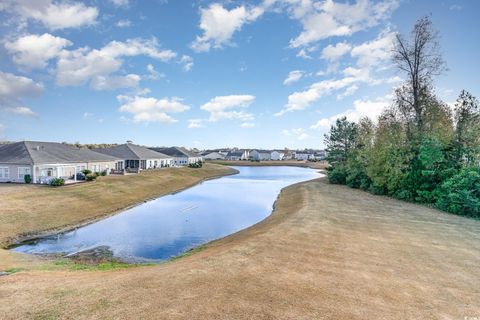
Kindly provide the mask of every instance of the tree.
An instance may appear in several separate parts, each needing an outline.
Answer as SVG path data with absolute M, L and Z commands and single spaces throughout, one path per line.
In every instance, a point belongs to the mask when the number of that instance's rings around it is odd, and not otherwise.
M 357 131 L 357 126 L 354 122 L 349 122 L 345 116 L 336 120 L 336 123 L 331 128 L 329 134 L 325 134 L 325 143 L 327 147 L 327 160 L 330 164 L 329 173 L 329 180 L 333 183 L 340 183 L 344 184 L 346 181 L 346 164 L 350 153 L 355 146 Z
M 465 90 L 462 90 L 456 102 L 454 109 L 455 133 L 454 141 L 453 145 L 455 161 L 460 165 L 466 166 L 471 165 L 478 164 L 480 160 L 480 109 L 478 101 L 475 97 Z
M 432 22 L 428 16 L 417 21 L 411 33 L 411 40 L 406 39 L 401 35 L 397 33 L 393 51 L 393 60 L 397 67 L 406 74 L 407 78 L 406 82 L 401 88 L 396 91 L 397 103 L 405 118 L 412 122 L 417 130 L 421 131 L 423 127 L 423 121 L 425 109 L 425 104 L 421 102 L 429 88 L 432 78 L 446 70 L 445 64 L 441 55 L 437 32 L 433 30 Z
M 367 190 L 370 186 L 371 180 L 368 176 L 367 171 L 367 167 L 371 159 L 371 155 L 373 146 L 375 131 L 375 124 L 367 117 L 362 117 L 357 126 L 357 131 L 355 144 L 353 149 L 351 150 L 350 155 L 347 160 L 346 169 L 347 174 L 346 179 L 346 184 L 351 187 Z

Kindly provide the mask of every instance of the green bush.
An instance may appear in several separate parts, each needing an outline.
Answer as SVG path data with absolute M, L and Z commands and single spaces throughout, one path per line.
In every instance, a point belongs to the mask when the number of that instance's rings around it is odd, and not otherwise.
M 96 174 L 88 173 L 90 174 L 86 174 L 86 179 L 87 181 L 91 181 L 96 180 L 97 176 Z
M 455 214 L 473 217 L 480 218 L 480 168 L 464 168 L 460 172 L 444 182 L 437 190 L 437 200 L 436 205 L 439 209 L 447 211 Z
M 102 176 L 106 176 L 107 174 L 107 170 L 105 170 L 101 172 L 100 175 Z
M 91 170 L 87 169 L 83 169 L 81 172 L 85 175 L 91 174 L 93 172 Z
M 190 163 L 188 166 L 188 167 L 193 168 L 202 168 L 203 165 L 201 161 L 199 161 L 195 163 Z
M 333 168 L 331 167 L 327 169 L 327 173 L 328 177 L 330 183 L 335 184 L 346 184 L 346 180 L 347 174 L 346 170 L 342 167 L 339 167 L 341 166 Z
M 24 175 L 24 181 L 26 184 L 30 184 L 32 180 L 31 176 L 29 174 L 25 174 L 27 175 Z
M 50 186 L 58 187 L 56 186 L 63 186 L 65 184 L 65 180 L 62 178 L 54 178 L 49 182 Z

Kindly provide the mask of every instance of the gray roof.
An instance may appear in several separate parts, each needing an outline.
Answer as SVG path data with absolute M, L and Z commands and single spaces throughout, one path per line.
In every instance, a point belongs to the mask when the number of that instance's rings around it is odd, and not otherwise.
M 231 152 L 227 153 L 227 157 L 239 157 L 243 156 L 243 151 L 229 151 Z
M 155 147 L 149 149 L 153 150 L 157 152 L 160 152 L 173 157 L 199 157 L 199 155 L 189 151 L 186 149 L 182 147 Z
M 101 148 L 93 149 L 95 152 L 112 156 L 122 159 L 127 160 L 135 160 L 156 159 L 160 159 L 171 158 L 167 155 L 159 152 L 157 152 L 145 147 L 133 144 L 128 143 L 109 148 Z
M 21 142 L 12 143 L 0 146 L 0 163 L 17 164 L 27 164 L 25 165 L 40 164 L 67 163 L 96 162 L 114 161 L 118 158 L 94 152 L 88 149 L 84 149 L 60 143 L 31 141 L 23 141 Z

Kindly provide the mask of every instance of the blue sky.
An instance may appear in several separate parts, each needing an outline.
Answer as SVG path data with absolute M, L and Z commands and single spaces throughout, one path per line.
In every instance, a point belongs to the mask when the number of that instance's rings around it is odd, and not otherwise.
M 452 103 L 462 88 L 480 97 L 479 20 L 480 1 L 443 0 L 321 1 L 307 0 L 222 1 L 112 0 L 106 1 L 0 0 L 0 139 L 62 141 L 88 143 L 121 143 L 128 140 L 147 145 L 178 145 L 201 148 L 233 146 L 257 148 L 322 148 L 324 134 L 337 117 L 345 115 L 352 121 L 364 116 L 376 117 L 391 100 L 392 88 L 400 84 L 402 76 L 392 66 L 389 55 L 395 32 L 408 33 L 418 18 L 430 14 L 435 27 L 440 32 L 442 49 L 449 71 L 436 79 L 437 94 L 446 102 Z

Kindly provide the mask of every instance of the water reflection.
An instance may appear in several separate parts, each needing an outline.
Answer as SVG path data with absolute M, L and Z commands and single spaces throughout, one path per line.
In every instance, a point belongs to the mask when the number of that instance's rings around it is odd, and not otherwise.
M 104 245 L 110 247 L 115 257 L 128 261 L 144 262 L 165 260 L 206 242 L 223 237 L 250 226 L 264 219 L 271 213 L 273 204 L 282 188 L 291 184 L 319 177 L 319 173 L 313 169 L 290 167 L 236 167 L 240 174 L 209 181 L 176 194 L 165 196 L 130 209 L 116 215 L 70 232 L 53 237 L 42 239 L 34 243 L 20 246 L 12 250 L 29 253 L 63 253 L 68 254 Z

